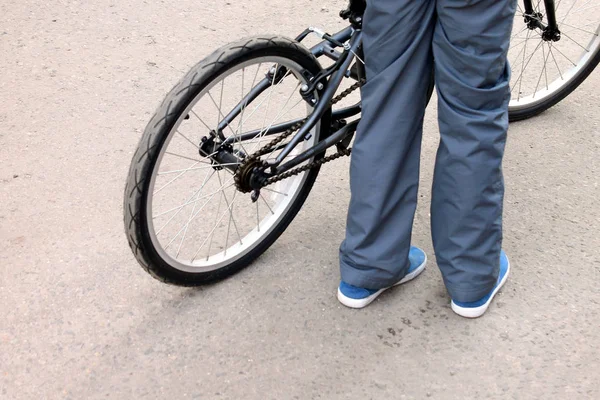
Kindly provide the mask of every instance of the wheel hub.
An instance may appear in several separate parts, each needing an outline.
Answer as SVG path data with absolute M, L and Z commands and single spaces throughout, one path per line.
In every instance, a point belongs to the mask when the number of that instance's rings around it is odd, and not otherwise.
M 534 30 L 540 29 L 542 38 L 543 40 L 548 42 L 551 41 L 555 42 L 560 40 L 561 38 L 560 30 L 544 24 L 544 15 L 539 12 L 535 12 L 530 15 L 526 15 L 524 19 L 528 29 L 533 31 Z
M 543 24 L 542 26 L 543 18 L 543 14 L 539 12 L 534 12 L 530 15 L 526 15 L 525 18 L 525 22 L 527 25 L 528 29 L 533 30 L 540 28 L 543 30 Z
M 198 147 L 200 156 L 210 160 L 215 170 L 221 170 L 225 168 L 235 172 L 241 160 L 245 155 L 240 152 L 235 152 L 233 146 L 229 145 L 225 145 L 215 142 L 215 138 L 212 134 L 210 137 L 205 136 L 201 140 L 201 142 Z

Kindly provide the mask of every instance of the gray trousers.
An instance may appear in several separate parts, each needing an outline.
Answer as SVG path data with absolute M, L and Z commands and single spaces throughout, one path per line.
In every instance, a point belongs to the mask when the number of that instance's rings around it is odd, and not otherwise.
M 368 0 L 363 22 L 364 44 L 367 83 L 362 87 L 362 119 L 358 127 L 350 167 L 351 200 L 347 220 L 346 236 L 340 248 L 341 279 L 351 285 L 372 289 L 387 287 L 395 283 L 405 275 L 409 266 L 408 258 L 413 220 L 417 201 L 421 139 L 428 85 L 433 74 L 437 86 L 440 141 L 436 160 L 431 203 L 431 227 L 436 259 L 451 297 L 458 301 L 476 301 L 492 290 L 497 278 L 502 238 L 502 214 L 504 187 L 501 167 L 508 127 L 509 67 L 506 59 L 516 4 L 516 0 Z

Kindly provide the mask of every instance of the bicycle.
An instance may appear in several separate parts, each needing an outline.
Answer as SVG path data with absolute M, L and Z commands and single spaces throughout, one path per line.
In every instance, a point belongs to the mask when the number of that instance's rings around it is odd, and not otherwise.
M 304 203 L 323 164 L 351 153 L 350 145 L 360 118 L 360 100 L 353 105 L 332 109 L 336 104 L 356 90 L 366 81 L 361 46 L 364 0 L 353 0 L 339 15 L 350 23 L 348 27 L 332 35 L 315 28 L 308 28 L 293 40 L 278 36 L 247 38 L 219 49 L 191 69 L 166 97 L 148 124 L 132 160 L 124 197 L 125 228 L 131 249 L 145 270 L 163 282 L 186 286 L 193 286 L 222 279 L 244 268 L 270 247 L 289 225 Z M 600 22 L 589 12 L 583 19 L 580 12 L 597 7 L 586 0 L 543 0 L 523 0 L 518 8 L 510 54 L 514 54 L 512 90 L 509 112 L 511 121 L 529 118 L 556 104 L 580 85 L 600 61 Z M 313 33 L 322 40 L 309 50 L 300 42 Z M 353 84 L 336 96 L 343 79 L 350 79 Z M 531 41 L 538 42 L 533 51 L 526 51 Z M 328 58 L 331 65 L 323 67 L 319 59 Z M 576 23 L 567 18 L 578 13 Z M 335 150 L 326 156 L 327 149 Z M 537 67 L 532 75 L 530 67 Z

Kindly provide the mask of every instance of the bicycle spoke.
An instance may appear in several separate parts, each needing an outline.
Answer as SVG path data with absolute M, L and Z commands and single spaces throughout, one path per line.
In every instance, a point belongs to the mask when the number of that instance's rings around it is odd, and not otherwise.
M 245 111 L 248 104 L 248 98 L 245 103 L 242 107 L 237 130 L 238 136 L 238 142 L 244 151 L 244 152 L 248 154 L 247 150 L 245 149 L 243 145 L 240 137 L 243 127 L 243 120 Z M 253 80 L 250 86 L 250 89 L 248 93 L 249 94 L 250 92 L 254 87 L 258 73 L 262 64 L 263 63 L 260 63 L 256 70 Z M 244 80 L 242 75 L 242 100 L 244 97 Z
M 560 22 L 559 26 L 560 25 L 561 25 L 567 17 L 572 10 L 576 3 L 577 2 L 573 2 L 573 3 L 569 9 Z
M 220 96 L 219 99 L 219 109 L 223 108 L 222 107 L 222 104 L 224 87 L 225 79 L 227 78 L 224 78 L 221 82 Z M 217 114 L 217 120 L 215 125 L 216 129 L 215 130 L 218 128 L 220 121 L 220 114 L 221 113 Z
M 268 96 L 264 98 L 260 101 L 260 102 L 253 110 L 243 121 L 243 123 L 247 122 L 255 113 L 266 100 L 267 100 Z
M 582 31 L 593 35 L 596 36 L 599 34 L 596 32 L 589 31 L 576 26 L 571 25 L 563 22 L 562 25 L 570 27 L 580 31 Z M 591 23 L 583 26 L 591 25 L 592 24 L 596 24 L 596 22 Z M 561 34 L 566 34 L 564 33 L 566 32 L 561 30 Z M 572 31 L 566 31 L 569 32 L 574 32 Z
M 546 86 L 546 90 L 549 90 L 548 76 L 547 61 L 550 55 L 550 51 L 549 47 L 550 47 L 548 44 L 548 56 L 546 56 L 546 61 L 544 67 L 544 71 Z
M 562 75 L 561 71 L 559 67 L 556 59 L 552 51 L 552 47 L 553 48 L 552 44 L 549 44 L 549 52 L 551 55 L 553 59 L 553 60 L 558 72 L 561 79 L 561 80 L 565 80 L 564 79 Z
M 291 111 L 291 109 L 286 112 L 283 116 L 281 111 L 280 111 L 267 127 L 256 135 L 251 139 L 259 138 L 265 135 L 277 121 L 290 111 Z M 299 82 L 289 95 L 285 103 L 282 108 L 282 110 L 285 109 L 285 108 L 298 88 L 300 87 L 301 83 Z M 299 102 L 303 101 L 303 99 L 302 98 Z
M 219 114 L 219 118 L 223 120 L 225 119 L 225 117 L 222 112 L 221 108 L 219 107 L 214 99 L 210 93 L 211 92 L 207 92 L 207 94 L 216 108 L 217 108 Z M 231 127 L 229 123 L 226 125 L 235 137 L 235 133 Z
M 515 60 L 519 58 L 521 54 L 522 52 L 524 56 L 522 57 L 525 57 L 526 52 L 527 44 L 529 41 L 529 39 L 525 39 L 525 47 L 524 45 L 521 49 L 514 57 Z M 511 64 L 511 69 L 513 69 L 520 65 L 522 65 L 522 62 L 518 62 L 520 63 Z
M 527 42 L 527 39 L 525 39 L 520 42 L 516 44 L 511 45 L 509 49 L 509 50 L 515 47 L 525 43 Z
M 304 99 L 300 99 L 298 102 L 287 111 L 286 111 L 284 115 L 281 115 L 278 119 L 278 120 L 286 115 L 292 110 L 299 104 L 304 101 Z M 268 158 L 272 156 L 273 154 L 277 149 L 278 148 L 276 148 L 272 150 L 266 158 Z M 274 121 L 270 124 L 272 125 L 268 128 L 270 129 L 273 124 L 278 121 Z M 268 129 L 267 130 L 268 132 Z
M 209 247 L 208 245 L 206 260 L 208 260 L 210 256 L 210 250 L 212 246 L 212 243 L 214 235 L 214 230 L 210 236 Z M 220 195 L 218 204 L 217 211 L 215 215 L 215 221 L 220 211 L 222 200 L 222 195 L 221 197 Z M 222 183 L 220 177 L 219 171 L 217 171 L 217 176 L 219 180 L 219 182 L 222 186 Z M 225 193 L 222 190 L 221 194 Z
M 523 72 L 525 69 L 529 64 L 535 54 L 542 44 L 543 42 L 542 40 L 536 47 L 531 55 L 527 61 L 527 63 L 523 66 L 522 71 L 518 78 L 517 77 L 517 81 L 519 81 L 519 89 L 518 100 L 520 100 L 520 94 L 521 86 L 522 82 Z
M 199 163 L 207 163 L 201 160 L 196 159 L 178 154 L 166 151 L 165 152 L 164 154 L 166 154 L 178 157 L 183 159 L 187 159 L 193 161 L 195 161 Z
M 198 192 L 202 190 L 202 189 L 206 183 L 214 173 L 214 169 L 213 172 L 209 176 L 208 172 L 207 175 L 204 180 L 200 188 L 187 200 L 186 200 L 185 204 L 178 208 L 178 210 L 167 222 L 155 233 L 157 237 L 163 229 L 179 214 L 185 205 L 189 204 L 189 200 L 195 196 Z M 154 216 L 153 219 L 159 218 L 158 217 L 158 216 Z M 159 215 L 160 216 L 166 214 L 167 212 L 164 213 Z M 169 212 L 173 211 L 171 210 L 172 211 L 167 211 Z
M 274 211 L 273 210 L 266 200 L 266 199 L 263 198 L 265 197 L 261 195 L 263 194 L 259 194 L 259 196 L 264 202 L 267 206 L 273 215 L 275 215 Z
M 545 54 L 544 46 L 542 44 L 542 57 L 544 60 L 544 65 L 541 72 L 539 77 L 534 91 L 533 96 L 534 97 L 537 92 L 543 75 L 546 70 L 547 61 L 547 57 Z
M 191 168 L 200 163 L 202 163 L 202 160 L 198 160 L 187 157 L 173 153 L 167 152 L 164 153 L 166 154 L 173 155 L 181 158 L 188 159 L 194 161 L 196 161 L 190 168 L 184 169 L 181 173 L 166 184 L 156 191 L 152 193 L 155 195 L 161 191 L 172 183 L 179 179 L 183 175 L 191 170 Z M 208 155 L 207 157 L 209 157 L 215 154 L 216 154 L 216 152 Z
M 212 165 L 206 165 L 206 166 L 191 168 L 187 169 L 173 170 L 166 171 L 157 173 L 158 176 L 171 174 L 180 172 L 188 170 L 189 171 L 198 170 L 202 170 L 214 168 L 214 166 Z M 220 167 L 239 165 L 236 163 L 221 163 L 217 165 Z
M 599 23 L 595 21 L 589 23 L 581 25 L 578 27 L 564 23 L 561 25 L 565 25 L 573 28 L 575 28 L 565 32 L 570 33 L 574 32 L 577 30 L 583 31 L 587 33 L 589 33 L 594 36 L 598 36 L 598 32 L 594 32 L 582 29 L 582 28 L 591 26 L 594 25 L 598 27 Z M 563 33 L 562 29 L 560 33 Z
M 521 75 L 522 76 L 524 69 L 525 60 L 527 43 L 525 43 L 525 45 L 523 49 L 523 60 L 522 64 Z M 521 88 L 521 83 L 519 83 L 518 98 L 518 100 L 520 100 Z M 528 31 L 527 34 L 527 40 L 529 39 L 530 33 L 532 31 Z M 518 79 L 517 80 L 518 82 Z M 512 90 L 511 91 L 512 93 Z
M 232 221 L 240 242 L 241 244 L 242 240 L 241 235 L 240 235 L 238 227 L 234 217 L 233 216 L 233 211 L 231 206 L 230 208 L 230 204 L 224 191 L 223 190 L 222 195 L 229 210 L 230 217 L 229 221 L 229 225 L 230 225 Z M 232 201 L 233 202 L 238 191 L 235 191 L 233 196 Z M 220 176 L 219 178 L 219 182 L 221 182 Z
M 561 51 L 556 47 L 554 47 L 555 50 L 565 58 L 574 66 L 576 67 L 578 65 L 575 63 Z
M 511 37 L 511 41 L 526 30 L 528 29 L 527 25 L 525 25 L 519 32 L 512 36 Z
M 566 37 L 583 49 L 587 52 L 589 52 L 589 49 L 583 46 L 573 39 L 568 35 L 566 33 L 562 32 L 562 36 Z
M 232 219 L 230 218 L 228 225 L 227 231 L 226 238 L 223 255 L 226 257 L 228 246 L 228 241 L 230 232 L 231 224 Z M 243 245 L 241 236 L 240 235 L 238 231 L 239 242 L 241 246 L 242 245 Z M 236 195 L 240 192 L 236 191 L 235 190 L 232 200 L 232 203 L 234 199 L 235 200 Z M 233 213 L 233 205 L 231 208 L 231 213 Z M 237 231 L 237 226 L 236 229 Z
M 196 113 L 192 110 L 189 111 L 210 131 L 212 130 Z
M 282 192 L 265 187 L 264 187 L 260 190 L 265 190 L 271 192 L 279 194 L 287 197 L 289 195 Z
M 274 83 L 277 72 L 277 70 L 279 67 L 279 65 L 277 65 L 273 74 L 273 76 L 269 92 L 266 109 L 265 108 L 265 113 L 262 125 L 264 127 L 266 124 L 268 113 L 270 106 L 272 95 L 274 91 Z M 260 137 L 260 130 L 258 136 Z M 254 150 L 257 148 L 253 149 Z
M 202 210 L 212 199 L 216 194 L 215 192 L 201 207 L 201 208 L 196 211 L 193 216 L 190 220 L 189 223 L 191 223 L 198 215 Z M 185 226 L 179 230 L 171 240 L 164 248 L 166 250 L 179 235 L 183 230 Z M 221 190 L 225 190 L 222 187 L 217 193 Z M 204 241 L 208 240 L 208 238 Z
M 185 237 L 187 233 L 187 231 L 196 207 L 198 203 L 196 202 L 195 202 L 191 212 L 183 234 L 177 250 L 176 257 L 178 257 L 180 253 L 181 248 L 185 239 Z
M 245 71 L 245 67 L 244 69 L 243 67 L 242 72 L 242 73 L 241 96 L 240 101 L 242 101 L 244 97 L 244 89 Z M 244 147 L 239 138 L 239 126 L 238 124 L 237 134 L 234 133 L 234 143 L 236 136 L 239 144 L 244 152 L 244 153 L 248 154 L 248 152 Z M 245 106 L 247 105 L 247 101 L 246 104 L 242 106 L 242 108 L 241 113 L 239 118 L 240 122 L 242 121 L 244 112 L 245 110 Z
M 582 12 L 590 10 L 599 6 L 598 4 L 585 8 L 583 8 L 583 6 L 579 9 L 574 11 L 573 14 Z M 585 6 L 590 3 L 589 2 L 585 4 L 583 5 Z
M 202 243 L 196 252 L 193 256 L 190 262 L 192 262 L 193 263 L 196 258 L 196 257 L 208 239 L 208 236 Z M 218 225 L 223 218 L 227 213 L 229 210 L 229 209 L 224 212 L 214 226 L 209 234 L 210 235 L 218 226 Z M 233 206 L 234 202 L 232 200 L 231 206 Z
M 186 200 L 186 202 L 179 206 L 170 209 L 154 216 L 153 215 L 153 219 L 155 219 L 159 217 L 167 214 L 174 211 L 182 208 L 190 204 L 196 203 L 209 197 L 211 197 L 220 192 L 220 188 L 218 190 L 202 196 L 192 201 Z M 222 189 L 227 189 L 235 185 L 236 184 L 232 183 L 227 186 L 226 186 Z
M 270 100 L 272 92 L 272 90 L 270 90 L 269 95 L 262 99 L 261 101 L 248 116 L 244 119 L 242 123 L 246 123 L 255 113 L 265 101 L 269 100 L 269 102 L 265 110 L 265 118 L 263 122 L 263 126 L 264 126 L 266 122 L 266 118 L 268 114 L 268 110 L 270 105 Z M 279 86 L 283 81 L 291 72 L 289 70 L 284 76 L 282 79 L 275 87 Z M 246 143 L 250 140 L 253 140 L 251 139 L 243 141 Z M 274 79 L 273 77 L 272 85 L 273 85 Z
M 191 143 L 194 147 L 195 149 L 199 149 L 199 145 L 197 144 L 196 144 L 187 137 L 181 133 L 178 129 L 176 129 L 176 133 L 177 133 L 181 136 L 186 139 L 187 142 Z
M 184 170 L 178 175 L 170 181 L 164 185 L 159 189 L 152 193 L 155 195 L 162 191 L 165 188 L 177 180 L 182 176 L 189 171 L 191 167 L 189 168 Z M 197 162 L 193 164 L 192 167 L 197 165 L 200 162 Z
M 559 0 L 555 8 L 555 13 L 558 13 L 559 8 L 561 4 L 562 0 Z
M 259 206 L 257 201 L 255 202 L 256 206 L 256 217 L 257 231 L 260 232 L 260 221 Z
M 210 200 L 218 193 L 223 191 L 235 185 L 235 184 L 233 181 L 233 177 L 224 184 L 212 194 Z M 208 203 L 208 201 L 204 203 L 198 211 L 199 213 Z

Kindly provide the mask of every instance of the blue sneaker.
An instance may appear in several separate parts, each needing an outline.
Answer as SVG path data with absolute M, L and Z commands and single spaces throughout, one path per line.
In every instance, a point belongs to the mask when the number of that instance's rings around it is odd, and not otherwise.
M 498 279 L 496 285 L 490 293 L 478 301 L 470 302 L 460 302 L 452 300 L 451 305 L 452 310 L 457 314 L 463 317 L 470 318 L 476 318 L 482 316 L 488 308 L 495 295 L 504 284 L 509 276 L 510 268 L 509 260 L 504 251 L 501 251 L 500 262 L 500 269 Z
M 344 305 L 351 308 L 362 308 L 366 306 L 376 299 L 378 296 L 390 287 L 379 289 L 369 289 L 356 287 L 341 281 L 337 295 L 339 301 Z M 410 281 L 419 275 L 425 268 L 427 260 L 427 257 L 424 251 L 416 247 L 411 247 L 409 253 L 410 266 L 406 275 L 399 281 L 394 286 Z

